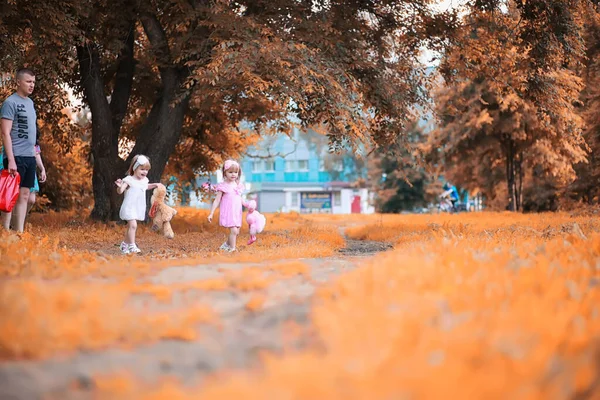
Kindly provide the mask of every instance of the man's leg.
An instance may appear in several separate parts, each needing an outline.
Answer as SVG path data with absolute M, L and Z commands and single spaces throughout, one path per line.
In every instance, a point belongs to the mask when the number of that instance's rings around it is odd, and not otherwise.
M 24 232 L 25 221 L 28 209 L 31 189 L 35 185 L 36 169 L 36 162 L 35 157 L 15 157 L 18 171 L 21 177 L 21 186 L 18 199 L 14 209 L 13 210 L 13 215 L 12 228 L 18 232 Z
M 30 187 L 21 187 L 19 192 L 19 196 L 16 204 L 13 210 L 13 212 L 15 219 L 15 223 L 13 227 L 17 232 L 24 232 L 24 223 L 27 211 L 28 204 L 30 192 Z

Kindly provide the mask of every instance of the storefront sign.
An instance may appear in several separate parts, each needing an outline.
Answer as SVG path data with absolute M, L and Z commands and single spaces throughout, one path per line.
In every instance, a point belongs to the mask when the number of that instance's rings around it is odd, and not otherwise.
M 305 212 L 309 212 L 312 210 L 318 210 L 321 212 L 330 212 L 332 207 L 332 192 L 314 192 L 312 193 L 301 193 L 301 199 L 300 206 L 301 210 Z

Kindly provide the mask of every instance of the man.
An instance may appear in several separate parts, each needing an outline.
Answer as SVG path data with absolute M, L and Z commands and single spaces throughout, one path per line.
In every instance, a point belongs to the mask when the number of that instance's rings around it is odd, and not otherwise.
M 30 190 L 35 185 L 36 167 L 36 157 L 35 146 L 37 137 L 36 122 L 37 118 L 33 102 L 29 97 L 33 92 L 35 85 L 35 74 L 29 69 L 24 68 L 17 71 L 16 80 L 17 87 L 16 91 L 4 101 L 0 110 L 0 128 L 4 145 L 3 162 L 3 167 L 13 174 L 18 172 L 21 178 L 19 196 L 13 212 L 14 216 L 13 228 L 19 232 L 23 232 L 25 219 L 29 200 Z M 11 213 L 2 213 L 2 223 L 5 229 L 10 229 L 11 219 Z
M 459 198 L 458 192 L 455 186 L 450 183 L 451 182 L 446 182 L 443 187 L 444 192 L 439 197 L 445 201 L 447 200 L 451 203 L 446 207 L 447 211 L 456 211 L 456 203 L 458 202 Z

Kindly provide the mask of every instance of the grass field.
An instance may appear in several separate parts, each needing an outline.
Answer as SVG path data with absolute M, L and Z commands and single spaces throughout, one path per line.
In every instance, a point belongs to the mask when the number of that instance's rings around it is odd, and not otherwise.
M 267 399 L 432 399 L 437 398 L 534 399 L 600 399 L 600 224 L 596 215 L 479 213 L 452 215 L 268 215 L 267 229 L 257 243 L 231 255 L 216 252 L 225 234 L 216 224 L 207 224 L 205 212 L 184 208 L 174 222 L 175 240 L 169 241 L 145 227 L 140 228 L 138 244 L 145 253 L 141 256 L 121 256 L 118 251 L 124 227 L 91 223 L 71 214 L 32 215 L 28 233 L 19 236 L 2 233 L 0 245 L 0 383 L 9 382 L 7 394 L 44 395 L 48 398 L 157 399 Z M 384 243 L 392 245 L 388 252 L 372 253 Z M 245 226 L 239 242 L 246 243 L 247 233 Z M 19 385 L 10 379 L 21 376 Z

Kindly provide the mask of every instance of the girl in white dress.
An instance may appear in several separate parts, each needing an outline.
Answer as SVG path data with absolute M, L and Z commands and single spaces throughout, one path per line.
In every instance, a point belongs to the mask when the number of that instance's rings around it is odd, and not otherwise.
M 149 183 L 147 175 L 151 167 L 149 158 L 143 155 L 136 155 L 133 158 L 126 177 L 115 181 L 119 195 L 125 192 L 124 200 L 120 210 L 120 219 L 127 221 L 127 228 L 124 241 L 121 243 L 120 247 L 122 254 L 139 253 L 141 252 L 135 242 L 135 238 L 137 227 L 137 220 L 144 221 L 146 216 L 146 190 L 151 190 L 157 187 L 158 183 Z

